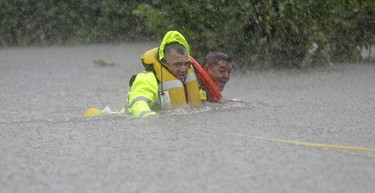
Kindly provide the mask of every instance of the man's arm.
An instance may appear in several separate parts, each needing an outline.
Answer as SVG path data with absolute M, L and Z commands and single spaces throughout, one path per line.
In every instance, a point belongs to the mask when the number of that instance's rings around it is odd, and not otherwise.
M 144 72 L 138 74 L 133 83 L 130 91 L 128 95 L 128 101 L 129 111 L 133 116 L 138 117 L 145 117 L 156 114 L 155 112 L 151 110 L 151 106 L 154 105 L 158 97 L 158 84 L 155 75 L 151 72 Z

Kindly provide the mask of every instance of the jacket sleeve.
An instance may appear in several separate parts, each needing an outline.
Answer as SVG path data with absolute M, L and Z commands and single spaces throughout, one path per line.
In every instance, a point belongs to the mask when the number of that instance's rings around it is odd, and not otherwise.
M 158 84 L 155 75 L 151 72 L 142 72 L 137 75 L 134 81 L 128 94 L 128 101 L 129 111 L 133 116 L 138 117 L 144 117 L 157 114 L 155 112 L 151 110 L 151 106 L 154 105 L 158 97 Z

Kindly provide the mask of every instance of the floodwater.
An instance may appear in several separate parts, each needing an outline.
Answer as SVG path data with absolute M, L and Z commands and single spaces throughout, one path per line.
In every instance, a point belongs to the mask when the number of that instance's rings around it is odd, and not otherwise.
M 223 94 L 228 99 L 237 99 L 220 105 L 210 104 L 202 109 L 182 110 L 162 113 L 159 117 L 143 119 L 114 115 L 84 118 L 82 113 L 90 107 L 101 108 L 108 106 L 114 111 L 120 110 L 124 104 L 130 76 L 142 70 L 139 57 L 144 51 L 158 45 L 150 43 L 99 45 L 68 47 L 20 48 L 0 49 L 0 192 L 53 192 L 57 193 L 76 192 L 224 192 L 314 192 L 367 193 L 375 191 L 375 64 L 339 65 L 305 71 L 292 70 L 252 71 L 246 73 L 234 72 Z M 331 147 L 343 147 L 338 150 Z

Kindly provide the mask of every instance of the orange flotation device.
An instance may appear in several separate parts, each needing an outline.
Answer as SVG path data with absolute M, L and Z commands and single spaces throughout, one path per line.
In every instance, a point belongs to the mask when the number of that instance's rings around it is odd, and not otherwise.
M 190 60 L 196 71 L 200 80 L 206 91 L 211 98 L 211 102 L 215 102 L 220 103 L 224 101 L 224 99 L 220 91 L 217 87 L 216 85 L 211 78 L 198 62 L 192 57 L 190 55 Z

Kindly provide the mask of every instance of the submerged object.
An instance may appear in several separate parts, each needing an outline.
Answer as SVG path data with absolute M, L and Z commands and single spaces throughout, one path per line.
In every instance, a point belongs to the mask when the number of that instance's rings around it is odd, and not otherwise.
M 95 108 L 90 108 L 85 111 L 83 115 L 85 116 L 83 117 L 91 117 L 103 115 L 116 114 L 119 112 L 114 112 L 108 107 L 110 106 L 107 106 L 102 110 Z
M 90 108 L 86 110 L 83 115 L 85 116 L 83 117 L 87 117 L 100 116 L 102 114 L 101 110 L 96 108 Z

